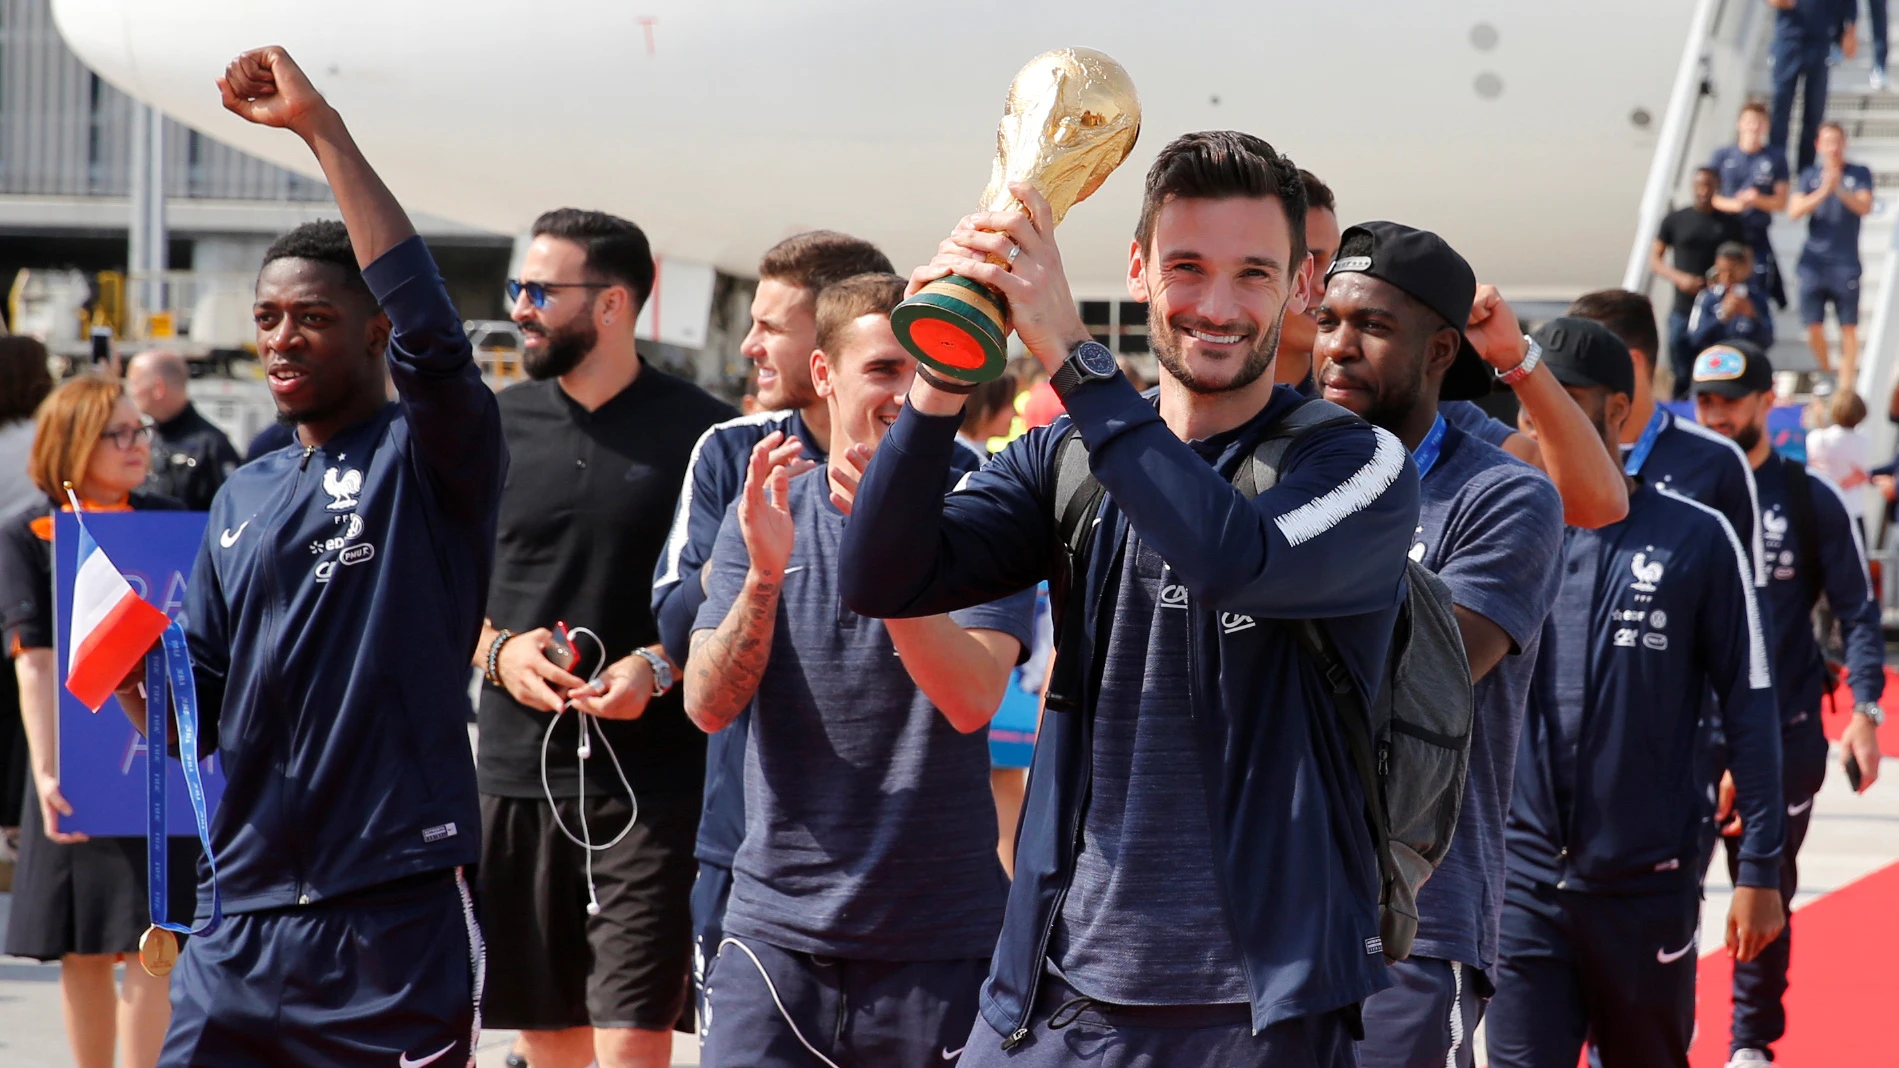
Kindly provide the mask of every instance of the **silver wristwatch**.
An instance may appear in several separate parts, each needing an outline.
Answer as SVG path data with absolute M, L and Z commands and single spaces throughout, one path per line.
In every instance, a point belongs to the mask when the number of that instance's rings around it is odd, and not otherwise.
M 1517 366 L 1506 371 L 1496 371 L 1496 379 L 1504 386 L 1513 387 L 1533 373 L 1542 360 L 1543 353 L 1539 344 L 1533 339 L 1526 336 L 1525 340 L 1527 344 L 1525 356 Z
M 656 697 L 666 694 L 673 686 L 675 682 L 673 670 L 666 658 L 645 647 L 634 649 L 634 654 L 646 660 L 651 668 L 654 680 L 652 695 Z
M 1858 702 L 1854 708 L 1854 712 L 1867 718 L 1876 727 L 1883 726 L 1885 715 L 1880 705 L 1873 702 Z

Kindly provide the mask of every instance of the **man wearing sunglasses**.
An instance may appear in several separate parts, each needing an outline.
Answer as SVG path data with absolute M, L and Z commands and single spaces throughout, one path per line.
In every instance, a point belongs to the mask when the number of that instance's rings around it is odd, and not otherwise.
M 474 664 L 485 676 L 478 707 L 483 843 L 480 883 L 484 909 L 509 921 L 492 925 L 484 1010 L 490 1026 L 520 1030 L 526 1059 L 537 1068 L 662 1068 L 670 1062 L 671 1034 L 686 1002 L 691 955 L 690 897 L 706 742 L 685 716 L 650 604 L 650 580 L 668 533 L 694 446 L 708 427 L 737 413 L 696 386 L 644 362 L 635 347 L 635 321 L 652 292 L 656 271 L 647 238 L 636 224 L 604 213 L 563 207 L 537 219 L 518 277 L 507 282 L 513 318 L 524 334 L 526 380 L 500 394 L 501 424 L 512 453 L 511 477 L 502 495 L 495 572 Z M 566 652 L 554 638 L 562 623 L 581 632 Z

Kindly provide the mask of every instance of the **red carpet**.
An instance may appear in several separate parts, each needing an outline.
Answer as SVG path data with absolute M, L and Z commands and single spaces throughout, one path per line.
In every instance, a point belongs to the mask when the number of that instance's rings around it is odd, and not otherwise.
M 1899 1065 L 1899 1044 L 1893 1037 L 1893 1021 L 1899 1009 L 1899 866 L 1893 864 L 1813 902 L 1794 915 L 1795 943 L 1785 1006 L 1788 1016 L 1787 1036 L 1775 1046 L 1776 1064 L 1792 1068 Z M 1721 1068 L 1727 1062 L 1732 960 L 1724 949 L 1701 959 L 1698 975 L 1697 1041 L 1691 1051 L 1692 1068 Z
M 1879 733 L 1881 748 L 1887 759 L 1882 764 L 1893 760 L 1893 754 L 1899 754 L 1899 671 L 1889 665 L 1885 669 L 1886 683 L 1881 705 L 1886 714 L 1886 721 Z M 1842 729 L 1850 718 L 1855 701 L 1849 688 L 1842 684 L 1822 706 L 1822 719 L 1824 731 L 1829 739 L 1837 741 Z M 1894 1064 L 1899 1064 L 1899 1059 L 1895 1059 Z

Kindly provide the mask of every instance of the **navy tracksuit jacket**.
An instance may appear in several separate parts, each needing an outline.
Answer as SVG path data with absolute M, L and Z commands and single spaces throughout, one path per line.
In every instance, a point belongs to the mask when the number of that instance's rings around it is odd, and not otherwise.
M 493 565 L 498 499 L 508 462 L 495 397 L 483 380 L 426 245 L 414 236 L 366 267 L 363 275 L 393 323 L 388 362 L 400 399 L 317 448 L 277 450 L 238 469 L 217 494 L 189 585 L 186 622 L 205 727 L 204 747 L 218 750 L 227 785 L 210 830 L 226 914 L 307 904 L 411 876 L 477 862 L 481 824 L 468 737 L 468 674 Z M 200 888 L 200 913 L 209 907 L 209 883 Z
M 1087 569 L 1067 607 L 1099 625 L 1107 617 L 1128 527 L 1158 552 L 1191 593 L 1189 691 L 1208 782 L 1215 868 L 1249 985 L 1253 1028 L 1350 1006 L 1389 984 L 1378 936 L 1376 868 L 1356 777 L 1337 737 L 1312 728 L 1334 714 L 1322 674 L 1282 620 L 1321 618 L 1362 693 L 1379 684 L 1402 589 L 1402 568 L 1419 509 L 1416 468 L 1398 439 L 1365 423 L 1314 432 L 1288 452 L 1279 484 L 1249 501 L 1227 480 L 1270 424 L 1301 399 L 1284 385 L 1211 464 L 1164 426 L 1155 407 L 1119 376 L 1076 386 L 1063 402 L 1088 447 L 1093 474 L 1106 489 Z M 1021 437 L 945 499 L 940 492 L 960 418 L 925 416 L 906 406 L 866 473 L 843 544 L 843 595 L 850 609 L 874 617 L 928 615 L 987 601 L 1056 575 L 1060 553 L 1054 495 L 1055 456 L 1067 419 Z M 1018 841 L 1016 876 L 980 1010 L 988 1024 L 1004 1037 L 1027 1032 L 1052 928 L 1070 879 L 1092 767 L 1091 725 L 1097 668 L 1085 673 L 1073 707 L 1051 708 L 1042 722 Z M 1085 654 L 1092 662 L 1104 638 L 1095 632 Z

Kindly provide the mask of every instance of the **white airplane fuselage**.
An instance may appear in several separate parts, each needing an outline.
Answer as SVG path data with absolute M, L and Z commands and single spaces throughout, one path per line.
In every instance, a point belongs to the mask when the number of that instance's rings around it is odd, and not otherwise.
M 832 226 L 879 242 L 902 270 L 925 260 L 985 185 L 1006 88 L 1022 62 L 1048 48 L 1086 44 L 1125 64 L 1142 98 L 1145 125 L 1131 158 L 1061 226 L 1060 243 L 1078 297 L 1119 296 L 1144 172 L 1158 147 L 1186 130 L 1233 127 L 1260 135 L 1335 188 L 1343 222 L 1385 217 L 1438 231 L 1512 298 L 1557 299 L 1620 281 L 1644 178 L 1689 21 L 1691 0 L 1547 0 L 1538 3 L 1384 0 L 1324 4 L 1221 0 L 897 4 L 848 0 L 767 3 L 755 0 L 386 0 L 52 0 L 58 27 L 81 59 L 116 86 L 211 136 L 305 173 L 316 173 L 308 150 L 287 132 L 249 126 L 223 111 L 212 80 L 242 48 L 284 44 L 341 112 L 390 187 L 411 207 L 472 225 L 519 233 L 539 212 L 562 204 L 604 209 L 639 221 L 661 254 L 749 276 L 766 246 L 798 230 Z

